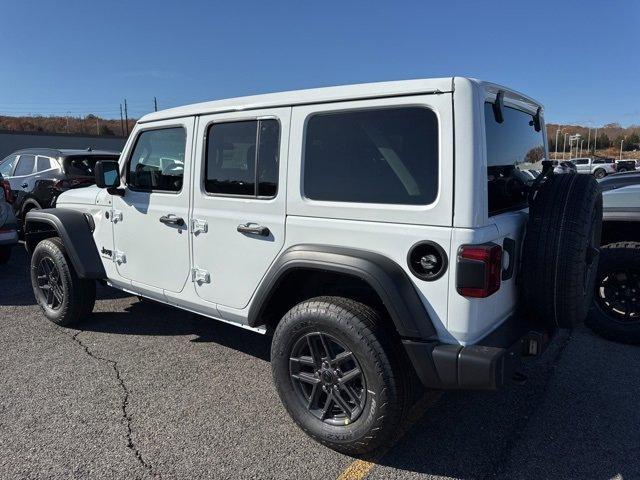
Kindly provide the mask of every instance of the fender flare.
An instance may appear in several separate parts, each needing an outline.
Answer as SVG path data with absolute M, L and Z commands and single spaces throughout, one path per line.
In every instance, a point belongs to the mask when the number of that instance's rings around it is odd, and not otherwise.
M 79 278 L 94 279 L 103 279 L 107 276 L 92 234 L 92 230 L 84 213 L 74 210 L 59 208 L 33 210 L 28 212 L 25 219 L 24 230 L 27 247 L 30 253 L 40 239 L 50 236 L 42 233 L 53 230 L 62 241 L 66 249 L 67 254 Z
M 248 320 L 250 326 L 259 326 L 263 312 L 280 283 L 289 271 L 301 269 L 309 269 L 335 272 L 358 278 L 366 282 L 380 297 L 399 333 L 403 338 L 426 339 L 437 339 L 436 330 L 411 280 L 402 267 L 389 258 L 375 252 L 341 247 L 318 245 L 298 245 L 289 248 L 282 253 L 269 270 L 260 285 L 250 306 Z

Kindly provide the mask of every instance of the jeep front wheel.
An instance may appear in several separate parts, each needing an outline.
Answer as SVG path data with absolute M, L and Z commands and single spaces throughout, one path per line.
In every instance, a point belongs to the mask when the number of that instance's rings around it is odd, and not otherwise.
M 35 248 L 31 260 L 31 280 L 35 297 L 45 316 L 52 322 L 62 326 L 69 326 L 75 324 L 92 311 L 95 303 L 96 289 L 94 281 L 79 278 L 68 259 L 64 246 L 59 238 L 55 237 L 41 241 Z
M 319 297 L 298 304 L 285 315 L 275 330 L 272 346 L 272 371 L 277 390 L 284 405 L 291 417 L 306 433 L 319 442 L 342 453 L 359 454 L 369 452 L 393 440 L 411 400 L 409 374 L 411 367 L 404 364 L 404 357 L 388 332 L 384 332 L 382 318 L 376 311 L 363 304 L 341 297 Z

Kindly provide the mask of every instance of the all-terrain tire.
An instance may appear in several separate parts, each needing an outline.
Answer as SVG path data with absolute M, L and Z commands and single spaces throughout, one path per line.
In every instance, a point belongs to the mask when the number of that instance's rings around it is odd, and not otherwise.
M 523 249 L 523 281 L 526 304 L 531 313 L 550 328 L 571 328 L 584 321 L 592 299 L 597 266 L 598 249 L 600 242 L 602 218 L 602 195 L 595 179 L 589 175 L 566 174 L 550 176 L 541 186 L 530 209 Z
M 602 247 L 599 262 L 598 271 L 594 294 L 594 298 L 585 323 L 590 328 L 597 334 L 605 338 L 616 342 L 628 344 L 640 344 L 640 319 L 637 315 L 640 304 L 640 242 L 618 242 Z M 632 307 L 634 303 L 636 316 L 624 319 L 623 309 L 613 310 L 616 306 L 608 296 L 614 295 L 614 301 L 616 300 L 615 292 L 605 290 L 604 280 L 614 274 L 623 275 L 624 288 L 619 293 L 618 300 L 621 296 L 625 301 L 624 306 Z M 626 302 L 630 302 L 627 306 Z
M 272 343 L 272 370 L 276 388 L 285 407 L 292 418 L 305 432 L 317 441 L 337 451 L 352 455 L 368 453 L 394 440 L 411 404 L 412 368 L 405 356 L 400 343 L 385 327 L 385 323 L 378 312 L 363 304 L 346 298 L 326 296 L 310 299 L 295 306 L 282 318 L 275 330 Z M 337 340 L 352 352 L 363 374 L 366 385 L 366 399 L 363 403 L 362 412 L 354 421 L 339 425 L 329 424 L 310 413 L 291 376 L 291 357 L 295 344 L 310 334 L 315 336 L 319 332 Z
M 0 246 L 0 265 L 4 265 L 9 262 L 11 255 L 12 246 Z
M 34 294 L 38 303 L 47 319 L 61 326 L 68 326 L 75 325 L 92 311 L 95 303 L 96 295 L 96 286 L 94 280 L 79 279 L 67 255 L 62 241 L 57 237 L 42 240 L 35 248 L 31 260 L 31 278 Z M 58 291 L 61 298 L 52 304 L 48 304 L 46 292 L 40 287 L 42 272 L 39 267 L 44 260 L 49 267 L 53 266 L 55 280 L 60 279 Z

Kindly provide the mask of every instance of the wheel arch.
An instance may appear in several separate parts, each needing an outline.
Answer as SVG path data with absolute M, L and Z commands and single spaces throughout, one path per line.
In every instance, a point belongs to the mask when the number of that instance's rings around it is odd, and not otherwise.
M 55 236 L 60 238 L 64 245 L 70 260 L 79 278 L 94 279 L 106 279 L 106 273 L 94 241 L 91 228 L 84 213 L 68 209 L 54 208 L 53 209 L 35 210 L 29 211 L 25 219 L 24 227 L 25 241 L 27 249 L 30 254 L 41 240 Z
M 298 245 L 289 248 L 277 259 L 264 278 L 259 287 L 250 306 L 248 318 L 249 325 L 254 326 L 264 325 L 268 320 L 265 315 L 273 305 L 284 297 L 292 296 L 281 289 L 294 275 L 296 288 L 308 278 L 344 279 L 349 282 L 349 287 L 361 285 L 375 294 L 380 304 L 387 312 L 400 336 L 405 338 L 428 339 L 437 339 L 436 330 L 412 282 L 404 270 L 394 261 L 378 253 L 362 250 L 341 247 L 317 245 Z M 302 298 L 293 296 L 286 301 L 295 304 L 309 297 L 327 293 L 314 291 L 312 285 L 310 292 Z M 340 294 L 341 284 L 333 285 L 335 293 Z

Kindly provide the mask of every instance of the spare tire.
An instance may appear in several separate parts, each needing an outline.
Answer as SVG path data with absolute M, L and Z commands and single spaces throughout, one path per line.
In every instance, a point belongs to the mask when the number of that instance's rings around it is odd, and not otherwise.
M 597 181 L 591 175 L 571 174 L 552 175 L 541 185 L 534 198 L 530 210 L 524 242 L 522 263 L 524 294 L 528 311 L 550 328 L 571 328 L 584 321 L 592 299 L 597 267 L 598 249 L 600 242 L 602 218 L 602 195 Z

